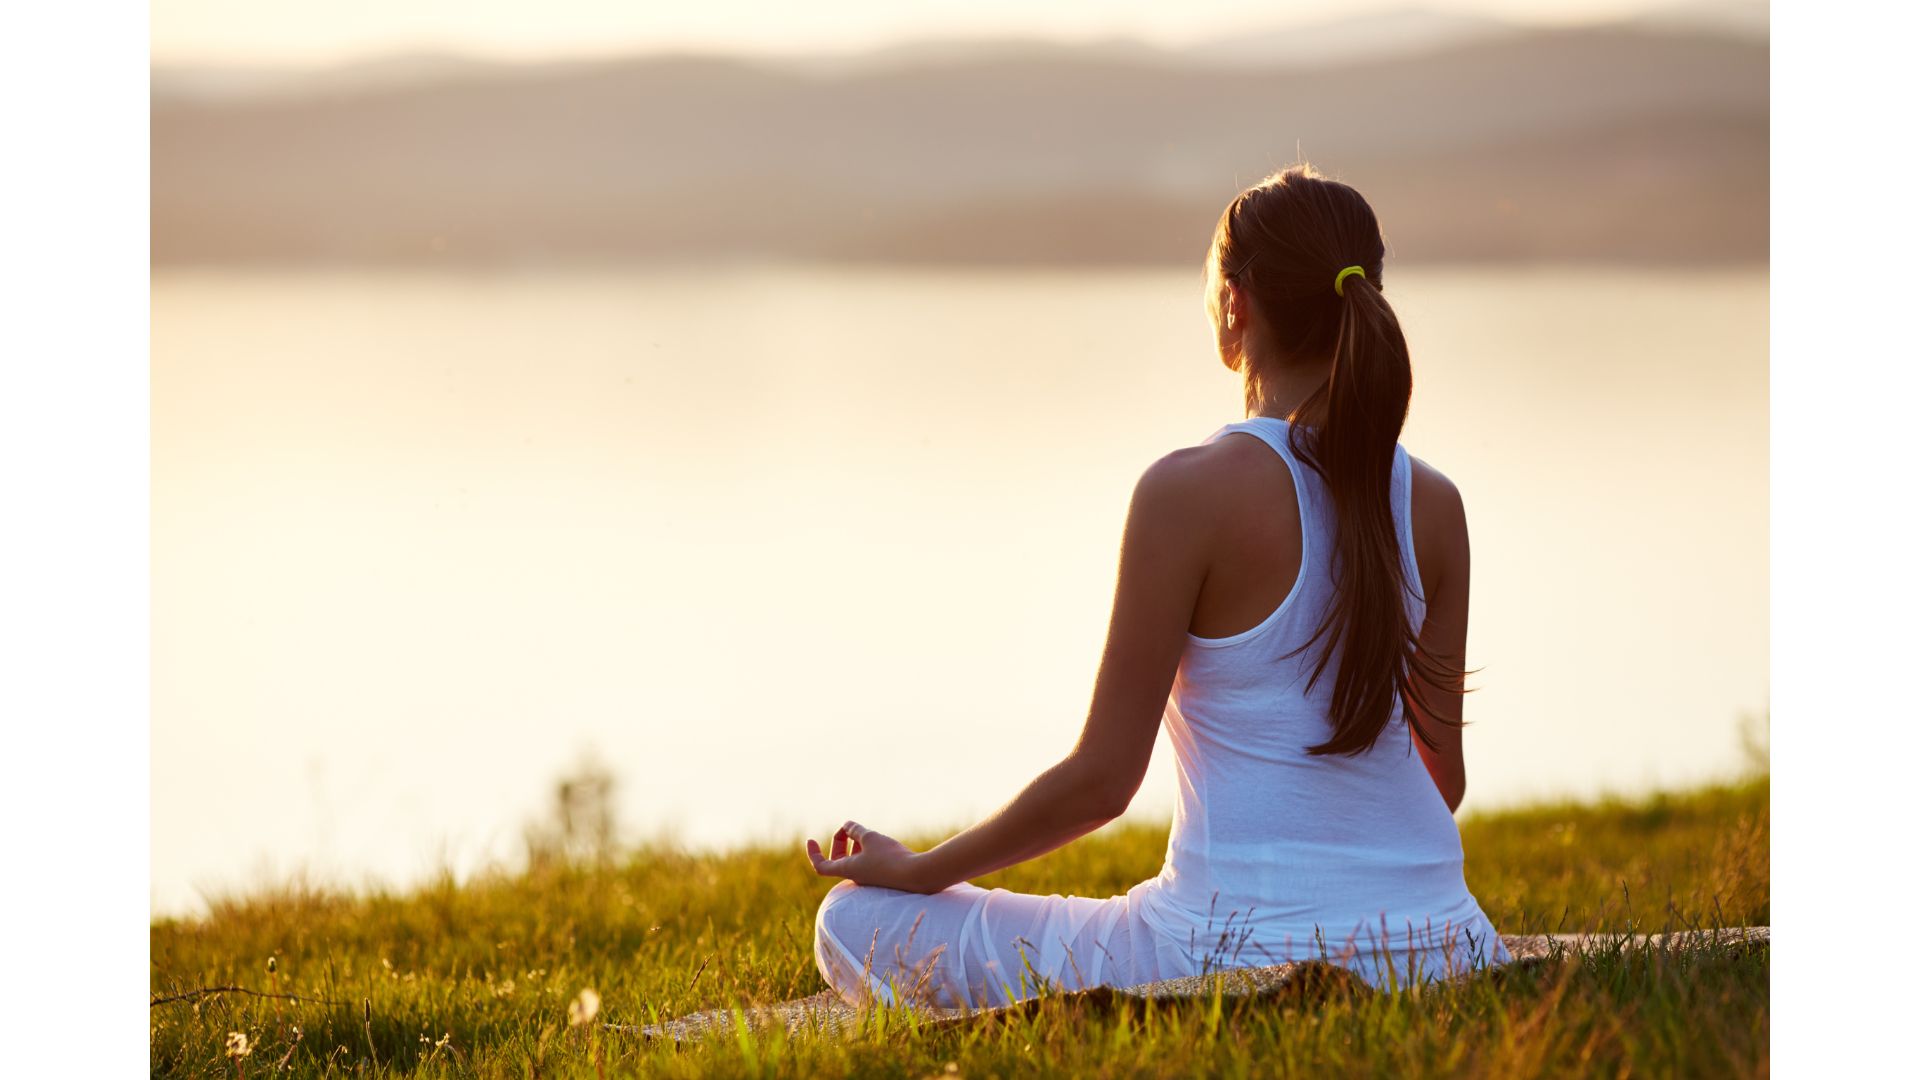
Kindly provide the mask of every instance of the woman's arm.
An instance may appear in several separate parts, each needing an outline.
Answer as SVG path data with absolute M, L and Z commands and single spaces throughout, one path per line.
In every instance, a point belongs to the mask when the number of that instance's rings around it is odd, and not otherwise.
M 1457 488 L 1440 472 L 1414 458 L 1411 508 L 1416 560 L 1428 609 L 1419 636 L 1419 651 L 1455 672 L 1464 664 L 1467 633 L 1470 572 L 1470 554 L 1465 509 Z M 1467 787 L 1461 735 L 1462 687 L 1456 682 L 1439 688 L 1420 680 L 1416 672 L 1416 685 L 1423 700 L 1410 703 L 1410 710 L 1419 728 L 1439 745 L 1431 749 L 1417 737 L 1415 743 L 1428 772 L 1450 810 L 1457 810 Z
M 1123 814 L 1143 779 L 1207 568 L 1211 533 L 1221 505 L 1213 481 L 1221 471 L 1205 447 L 1176 452 L 1152 466 L 1136 486 L 1124 531 L 1113 612 L 1088 717 L 1073 750 L 993 814 L 922 855 L 889 838 L 850 821 L 835 833 L 828 853 L 810 839 L 806 847 L 818 874 L 924 894 L 1052 851 Z

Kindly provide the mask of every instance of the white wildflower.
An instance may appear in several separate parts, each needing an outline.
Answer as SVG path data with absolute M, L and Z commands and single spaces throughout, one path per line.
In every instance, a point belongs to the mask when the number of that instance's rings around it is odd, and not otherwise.
M 250 1056 L 252 1049 L 248 1036 L 240 1032 L 232 1032 L 227 1036 L 225 1053 L 230 1059 L 240 1060 Z
M 582 990 L 576 999 L 568 1005 L 569 1026 L 580 1026 L 591 1023 L 597 1015 L 602 1001 L 595 990 L 588 988 Z

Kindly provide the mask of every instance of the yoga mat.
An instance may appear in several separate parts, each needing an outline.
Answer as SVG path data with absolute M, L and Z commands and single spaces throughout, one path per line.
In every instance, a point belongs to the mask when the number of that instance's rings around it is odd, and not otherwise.
M 1097 1012 L 1144 1007 L 1150 1002 L 1170 1002 L 1220 993 L 1222 998 L 1312 1002 L 1338 995 L 1365 995 L 1374 991 L 1345 969 L 1321 960 L 1237 969 L 1122 988 L 1103 987 L 1033 999 L 1000 1008 L 976 1010 L 913 1006 L 914 1017 L 925 1027 L 935 1028 L 1021 1016 L 1048 1000 L 1080 1003 Z M 835 991 L 827 990 L 808 997 L 763 1006 L 706 1010 L 656 1025 L 605 1025 L 607 1031 L 650 1039 L 694 1042 L 712 1033 L 731 1033 L 740 1022 L 756 1034 L 782 1028 L 790 1036 L 811 1034 L 832 1038 L 845 1037 L 858 1029 L 870 1010 L 847 1003 Z M 1770 927 L 1749 927 L 1649 935 L 1502 935 L 1502 940 L 1515 963 L 1546 961 L 1556 953 L 1580 955 L 1616 948 L 1652 948 L 1682 951 L 1710 947 L 1763 948 L 1770 945 Z M 1452 978 L 1449 983 L 1497 975 L 1503 968 L 1494 966 Z

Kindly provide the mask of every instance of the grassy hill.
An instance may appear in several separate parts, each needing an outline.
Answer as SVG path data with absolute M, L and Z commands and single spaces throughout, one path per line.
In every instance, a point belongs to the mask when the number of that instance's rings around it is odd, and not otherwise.
M 567 1003 L 589 986 L 604 998 L 601 1020 L 634 1024 L 710 1007 L 781 1000 L 822 990 L 810 953 L 812 912 L 831 882 L 813 876 L 797 847 L 702 855 L 645 847 L 593 866 L 553 861 L 464 883 L 444 878 L 408 892 L 356 896 L 304 885 L 217 901 L 204 919 L 158 921 L 151 928 L 152 992 L 158 998 L 204 987 L 237 986 L 310 998 L 302 1002 L 229 993 L 184 998 L 151 1009 L 151 1068 L 156 1077 L 236 1076 L 225 1050 L 230 1033 L 246 1033 L 253 1050 L 239 1065 L 258 1075 L 597 1076 L 592 1049 L 567 1022 Z M 1685 958 L 1618 948 L 1547 970 L 1461 988 L 1383 995 L 1295 1009 L 1217 1007 L 1205 1000 L 1136 1018 L 1075 1015 L 1062 1006 L 1014 1024 L 932 1033 L 882 1023 L 853 1041 L 742 1037 L 682 1048 L 605 1035 L 597 1045 L 607 1075 L 632 1076 L 1328 1076 L 1766 1076 L 1770 1025 L 1767 954 L 1708 953 Z M 1502 931 L 1652 932 L 1695 925 L 1767 925 L 1769 915 L 1769 783 L 1764 779 L 1635 801 L 1554 804 L 1471 817 L 1461 823 L 1469 885 Z M 979 882 L 1014 889 L 1111 895 L 1157 872 L 1167 828 L 1126 823 Z

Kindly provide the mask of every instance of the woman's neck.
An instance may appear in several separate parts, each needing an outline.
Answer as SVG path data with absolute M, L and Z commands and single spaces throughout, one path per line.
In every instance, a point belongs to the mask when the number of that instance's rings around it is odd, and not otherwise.
M 1325 383 L 1331 374 L 1332 360 L 1320 362 L 1258 365 L 1253 368 L 1261 373 L 1257 378 L 1250 376 L 1249 415 L 1289 420 L 1304 402 Z

